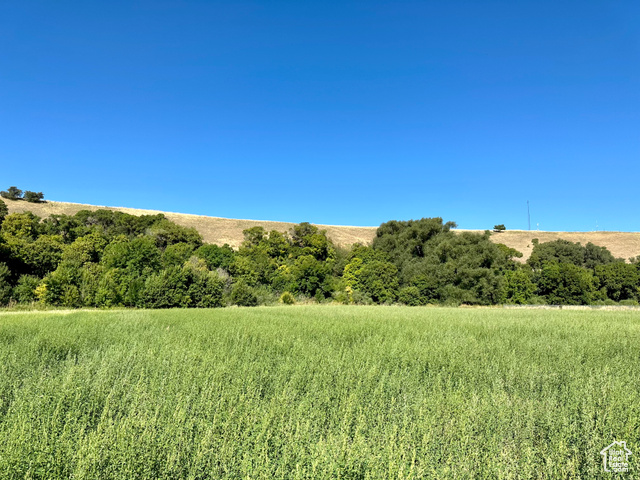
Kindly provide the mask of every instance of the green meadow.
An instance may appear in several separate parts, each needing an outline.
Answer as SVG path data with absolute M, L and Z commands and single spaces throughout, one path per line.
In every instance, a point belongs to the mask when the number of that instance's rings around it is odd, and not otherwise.
M 214 479 L 329 478 L 353 479 L 482 478 L 612 478 L 604 472 L 600 451 L 615 440 L 625 440 L 632 453 L 628 478 L 638 478 L 640 449 L 640 313 L 632 311 L 593 311 L 335 306 L 285 306 L 204 310 L 156 310 L 13 312 L 0 313 L 0 479 Z

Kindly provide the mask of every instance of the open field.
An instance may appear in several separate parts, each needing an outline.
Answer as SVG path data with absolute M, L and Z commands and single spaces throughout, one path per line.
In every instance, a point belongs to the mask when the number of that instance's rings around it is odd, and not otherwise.
M 599 451 L 614 440 L 625 440 L 633 453 L 629 478 L 636 478 L 640 451 L 640 317 L 637 312 L 565 311 L 372 307 L 293 306 L 246 309 L 135 311 L 17 312 L 0 314 L 0 478 L 202 479 L 207 478 L 605 478 Z
M 227 243 L 236 249 L 243 240 L 242 230 L 256 226 L 262 226 L 267 230 L 289 231 L 292 227 L 292 223 L 254 220 L 240 220 L 206 216 L 116 207 L 100 207 L 89 205 L 60 202 L 50 202 L 39 204 L 6 200 L 10 213 L 16 212 L 31 211 L 38 216 L 46 217 L 52 214 L 65 214 L 72 215 L 84 209 L 106 208 L 136 215 L 161 213 L 179 225 L 196 228 L 207 242 L 221 245 Z M 492 235 L 492 240 L 516 249 L 524 254 L 523 260 L 528 259 L 533 247 L 531 240 L 537 237 L 541 243 L 559 239 L 580 242 L 584 245 L 589 242 L 608 248 L 614 256 L 627 260 L 640 254 L 640 233 L 636 232 L 548 232 L 512 230 Z M 328 236 L 339 246 L 349 246 L 355 243 L 369 244 L 375 236 L 376 227 L 333 226 L 317 225 L 321 228 L 327 230 Z

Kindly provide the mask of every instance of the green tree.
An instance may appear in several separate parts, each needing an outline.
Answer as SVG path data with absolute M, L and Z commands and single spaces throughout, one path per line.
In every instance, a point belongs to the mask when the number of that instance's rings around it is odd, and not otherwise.
M 204 244 L 195 251 L 195 256 L 196 256 L 205 260 L 209 269 L 214 270 L 217 268 L 228 270 L 234 258 L 234 251 L 227 243 L 220 247 L 214 244 Z
M 343 274 L 343 280 L 346 287 L 367 294 L 375 303 L 383 303 L 395 300 L 398 292 L 399 283 L 398 276 L 398 270 L 396 266 L 386 260 L 386 256 L 381 252 L 377 251 L 370 247 L 364 247 L 360 245 L 356 245 L 352 252 L 352 257 L 349 263 L 345 266 Z
M 1 225 L 4 219 L 8 214 L 8 208 L 5 202 L 1 200 L 0 201 L 0 225 Z
M 161 265 L 161 254 L 155 244 L 153 239 L 148 237 L 142 237 L 131 240 L 123 238 L 111 243 L 105 249 L 101 261 L 103 265 L 108 268 L 118 268 L 141 274 L 146 271 L 158 271 Z
M 538 294 L 545 297 L 549 304 L 585 305 L 589 304 L 593 301 L 595 292 L 594 280 L 591 271 L 571 263 L 545 262 L 541 270 L 537 276 L 537 284 Z
M 40 218 L 30 212 L 23 213 L 14 213 L 7 215 L 2 223 L 0 231 L 7 241 L 14 239 L 21 240 L 34 240 L 38 234 L 38 229 Z
M 599 265 L 607 265 L 616 262 L 621 262 L 624 260 L 614 258 L 613 254 L 605 247 L 597 246 L 590 242 L 585 245 L 584 254 L 583 266 L 592 269 Z
M 499 224 L 494 226 L 494 231 L 497 232 L 501 232 L 506 230 L 506 228 L 504 224 Z
M 165 219 L 162 219 L 151 226 L 148 230 L 149 235 L 155 240 L 157 246 L 163 249 L 172 244 L 183 243 L 191 244 L 195 248 L 202 246 L 202 238 L 196 229 L 180 226 Z
M 64 264 L 60 264 L 56 270 L 46 275 L 42 282 L 45 287 L 44 295 L 42 299 L 46 304 L 74 308 L 82 305 L 78 285 L 80 277 L 80 271 L 72 265 Z
M 3 263 L 0 263 L 0 305 L 6 305 L 9 301 L 11 297 L 12 289 L 10 282 L 11 273 L 7 265 Z
M 304 255 L 297 258 L 291 268 L 291 270 L 294 280 L 295 289 L 299 292 L 309 296 L 315 296 L 319 291 L 326 297 L 331 291 L 331 267 L 327 262 L 321 261 L 310 255 Z
M 232 304 L 240 306 L 245 306 L 249 307 L 258 305 L 258 299 L 256 294 L 252 287 L 247 284 L 242 278 L 233 284 L 230 297 Z
M 99 232 L 94 232 L 80 237 L 65 247 L 62 257 L 62 261 L 76 265 L 79 268 L 85 264 L 90 262 L 95 263 L 99 262 L 107 245 L 107 241 Z
M 19 303 L 26 304 L 37 301 L 36 290 L 42 279 L 32 275 L 21 275 L 13 291 L 13 296 Z
M 41 277 L 55 270 L 62 259 L 65 246 L 61 236 L 55 235 L 41 235 L 34 241 L 28 241 L 20 240 L 12 243 L 12 249 L 14 253 L 14 257 L 20 260 L 24 266 L 25 273 L 30 273 Z
M 25 191 L 24 194 L 24 200 L 31 203 L 40 203 L 43 201 L 44 195 L 42 192 Z
M 194 250 L 194 246 L 187 243 L 177 243 L 172 245 L 167 246 L 162 255 L 162 264 L 164 268 L 172 266 L 181 266 L 188 261 Z
M 426 299 L 421 293 L 418 287 L 414 286 L 408 286 L 403 288 L 399 290 L 398 300 L 402 303 L 409 306 L 418 306 L 427 304 Z
M 583 247 L 580 243 L 575 243 L 565 240 L 561 239 L 543 243 L 533 242 L 534 246 L 530 257 L 526 262 L 535 270 L 541 269 L 545 262 L 567 263 L 592 269 L 597 265 L 608 264 L 616 261 L 612 254 L 604 247 L 600 247 L 590 243 Z
M 536 290 L 536 286 L 531 280 L 530 275 L 522 269 L 518 269 L 505 272 L 504 295 L 506 303 L 521 304 L 526 304 L 535 294 Z
M 17 200 L 22 198 L 22 190 L 21 190 L 14 186 L 10 186 L 7 191 L 2 191 L 0 192 L 0 196 L 12 200 Z
M 635 265 L 618 262 L 595 266 L 595 274 L 599 288 L 603 289 L 607 297 L 617 302 L 625 300 L 637 300 L 639 297 L 640 275 Z

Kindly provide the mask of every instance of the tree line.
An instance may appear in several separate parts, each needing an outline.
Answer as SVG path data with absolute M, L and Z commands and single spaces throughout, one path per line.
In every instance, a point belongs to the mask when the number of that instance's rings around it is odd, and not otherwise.
M 15 186 L 11 186 L 5 191 L 0 191 L 0 197 L 10 200 L 24 200 L 31 203 L 42 203 L 44 200 L 44 194 L 41 192 L 28 191 L 23 191 Z
M 323 231 L 308 223 L 297 224 L 287 233 L 254 227 L 244 231 L 244 243 L 237 249 L 205 243 L 197 230 L 176 225 L 161 214 L 136 216 L 109 210 L 81 211 L 74 215 L 53 215 L 43 220 L 30 212 L 8 214 L 6 205 L 0 200 L 0 305 L 35 304 L 69 307 L 137 307 L 144 308 L 245 306 L 306 301 L 352 304 L 458 305 L 529 304 L 637 304 L 640 293 L 640 264 L 635 258 L 630 264 L 615 258 L 606 248 L 558 240 L 546 243 L 535 242 L 532 254 L 525 264 L 515 260 L 523 255 L 516 250 L 490 240 L 491 233 L 454 232 L 455 223 L 436 218 L 386 222 L 379 227 L 372 245 L 335 246 Z

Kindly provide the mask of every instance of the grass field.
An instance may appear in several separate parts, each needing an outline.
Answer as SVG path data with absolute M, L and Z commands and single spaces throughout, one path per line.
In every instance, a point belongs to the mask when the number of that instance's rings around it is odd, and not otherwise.
M 205 478 L 605 478 L 600 450 L 615 440 L 625 440 L 632 452 L 631 471 L 623 478 L 638 478 L 640 447 L 640 315 L 634 311 L 617 312 L 376 307 L 298 306 L 208 310 L 37 312 L 0 314 L 0 478 L 196 479 Z

